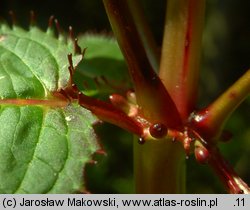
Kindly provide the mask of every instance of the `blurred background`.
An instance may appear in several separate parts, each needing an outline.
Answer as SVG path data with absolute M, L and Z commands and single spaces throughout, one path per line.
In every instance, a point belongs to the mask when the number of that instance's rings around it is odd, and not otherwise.
M 207 4 L 206 17 L 204 27 L 202 56 L 201 67 L 201 75 L 198 104 L 197 108 L 204 107 L 212 101 L 243 74 L 250 66 L 250 1 L 220 0 L 208 0 Z M 37 17 L 37 23 L 42 29 L 46 29 L 48 22 L 48 18 L 53 14 L 59 21 L 61 26 L 64 30 L 68 29 L 69 25 L 73 26 L 75 33 L 78 35 L 88 32 L 101 33 L 110 33 L 111 29 L 102 4 L 102 0 L 59 0 L 0 0 L 0 17 L 6 19 L 10 22 L 8 11 L 13 10 L 16 14 L 17 19 L 19 24 L 27 28 L 29 23 L 29 11 L 34 10 Z M 87 187 L 90 192 L 97 193 L 133 193 L 133 166 L 132 135 L 112 125 L 104 124 L 96 128 L 103 147 L 107 153 L 106 157 L 96 155 L 97 165 L 88 165 L 86 168 L 86 175 Z M 222 143 L 220 145 L 223 154 L 245 181 L 250 184 L 250 102 L 250 96 L 236 111 L 227 122 L 225 129 L 231 130 L 233 136 L 232 140 L 226 144 Z M 223 188 L 218 179 L 208 167 L 197 164 L 192 156 L 187 162 L 187 193 L 225 193 Z M 155 37 L 160 47 L 162 36 L 165 13 L 166 1 L 162 0 L 155 1 L 149 0 L 141 0 L 143 6 Z

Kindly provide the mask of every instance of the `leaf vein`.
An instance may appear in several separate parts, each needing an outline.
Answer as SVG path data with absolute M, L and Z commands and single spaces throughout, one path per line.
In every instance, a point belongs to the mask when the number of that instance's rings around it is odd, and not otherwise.
M 57 172 L 57 178 L 53 184 L 52 185 L 50 189 L 48 189 L 46 193 L 50 192 L 52 189 L 53 191 L 53 189 L 57 182 L 60 175 L 65 167 L 66 164 L 68 159 L 69 159 L 70 156 L 69 151 L 69 144 L 70 144 L 68 140 L 69 139 L 68 135 L 69 131 L 68 126 L 65 119 L 66 117 L 64 112 L 62 112 L 62 113 L 64 117 L 61 118 L 64 120 L 64 124 L 66 125 L 67 130 L 65 136 L 66 136 L 67 144 L 67 155 L 64 163 L 60 170 Z
M 45 121 L 45 117 L 46 113 L 44 113 L 42 120 L 41 126 L 38 137 L 35 148 L 34 150 L 31 158 L 27 165 L 27 167 L 25 171 L 22 179 L 18 187 L 16 188 L 15 192 L 16 194 L 18 190 L 22 188 L 22 185 L 25 179 L 27 173 L 31 165 L 33 160 L 34 160 L 35 154 L 37 148 L 37 144 L 38 145 L 41 138 L 41 136 L 43 129 Z

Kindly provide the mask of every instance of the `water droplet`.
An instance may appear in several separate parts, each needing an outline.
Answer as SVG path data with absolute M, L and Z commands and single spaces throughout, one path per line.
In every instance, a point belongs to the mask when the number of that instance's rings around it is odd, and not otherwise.
M 164 124 L 160 123 L 156 123 L 154 124 L 151 126 L 150 126 L 149 130 L 151 135 L 155 138 L 159 138 L 158 139 L 162 138 L 167 135 L 168 130 L 166 126 Z
M 194 153 L 195 153 L 195 157 L 198 162 L 202 164 L 206 164 L 208 161 L 210 156 L 209 152 L 206 148 L 198 146 L 197 148 L 196 146 Z
M 244 191 L 243 190 L 239 190 L 238 193 L 239 194 L 244 194 Z
M 145 143 L 145 139 L 142 137 L 140 137 L 138 141 L 139 144 L 144 144 Z

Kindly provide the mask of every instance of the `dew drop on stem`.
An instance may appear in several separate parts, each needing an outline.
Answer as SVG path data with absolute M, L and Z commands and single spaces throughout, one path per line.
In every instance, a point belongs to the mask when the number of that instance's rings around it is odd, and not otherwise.
M 138 143 L 140 144 L 144 144 L 145 143 L 145 139 L 143 137 L 139 137 Z
M 158 139 L 162 138 L 167 135 L 168 130 L 166 126 L 164 124 L 160 123 L 156 123 L 152 125 L 151 125 L 149 129 L 150 133 L 153 137 Z
M 239 190 L 238 194 L 244 194 L 244 191 L 243 190 Z
M 195 148 L 195 152 L 193 153 L 195 153 L 195 157 L 198 162 L 202 164 L 206 164 L 208 161 L 210 156 L 209 152 L 206 148 L 198 146 L 198 147 Z

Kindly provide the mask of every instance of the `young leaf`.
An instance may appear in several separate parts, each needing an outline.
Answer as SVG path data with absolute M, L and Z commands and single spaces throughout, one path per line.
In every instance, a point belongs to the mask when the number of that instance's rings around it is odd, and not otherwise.
M 74 193 L 84 190 L 84 167 L 91 159 L 92 154 L 99 148 L 92 125 L 97 120 L 90 112 L 74 102 L 68 104 L 68 101 L 56 97 L 55 93 L 66 87 L 69 81 L 70 75 L 68 69 L 67 53 L 72 53 L 74 44 L 73 41 L 68 41 L 59 34 L 59 39 L 56 39 L 49 28 L 48 33 L 43 32 L 36 27 L 31 27 L 28 32 L 16 26 L 9 28 L 6 24 L 1 24 L 0 27 L 0 193 Z M 75 52 L 72 57 L 73 63 L 76 66 L 81 60 L 83 55 L 77 55 Z

